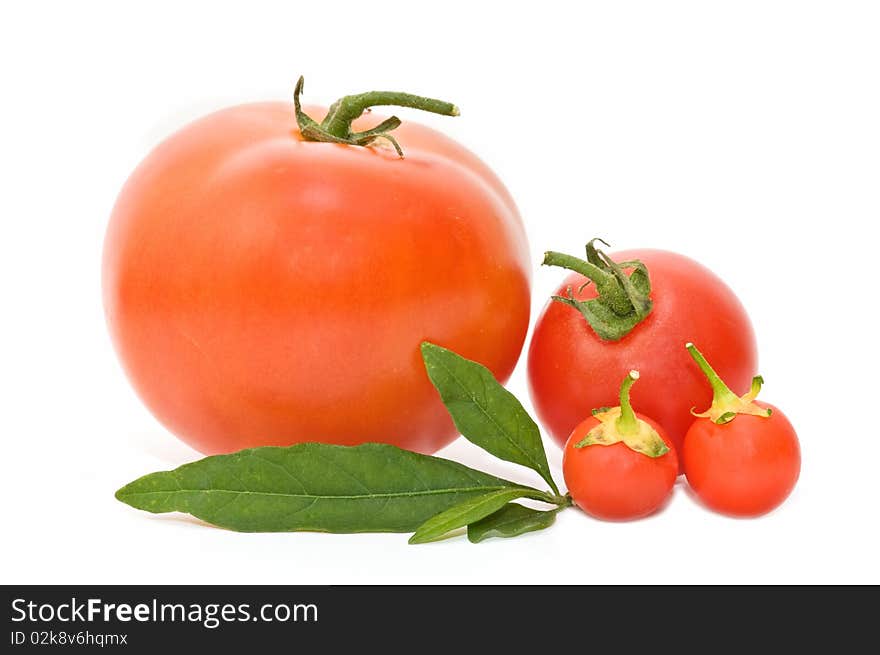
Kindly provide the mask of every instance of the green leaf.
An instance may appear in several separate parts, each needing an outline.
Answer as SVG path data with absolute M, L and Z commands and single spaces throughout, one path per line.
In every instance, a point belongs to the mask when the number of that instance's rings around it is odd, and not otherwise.
M 510 501 L 520 498 L 528 497 L 546 500 L 546 494 L 537 493 L 533 490 L 523 489 L 504 489 L 491 492 L 465 501 L 425 521 L 416 531 L 409 540 L 409 544 L 420 544 L 435 541 L 454 530 L 480 520 L 496 512 Z
M 558 488 L 552 478 L 538 427 L 513 394 L 504 388 L 484 366 L 464 358 L 452 351 L 428 342 L 422 342 L 421 349 L 424 362 L 429 377 L 439 393 L 457 428 L 464 437 L 499 458 L 532 468 L 545 480 L 554 492 L 558 494 Z
M 147 475 L 121 488 L 116 494 L 117 499 L 139 509 L 155 513 L 176 511 L 188 513 L 214 525 L 238 531 L 255 532 L 309 530 L 341 533 L 360 532 L 411 532 L 431 517 L 461 503 L 496 491 L 516 489 L 516 493 L 524 493 L 522 486 L 441 458 L 414 453 L 386 444 L 367 444 L 351 447 L 312 443 L 305 443 L 289 447 L 266 447 L 243 450 L 233 454 L 208 457 L 173 470 Z
M 550 510 L 540 510 L 532 509 L 516 503 L 509 503 L 494 513 L 474 523 L 469 524 L 467 532 L 468 538 L 472 543 L 478 543 L 486 539 L 494 537 L 508 538 L 517 536 L 528 532 L 540 530 L 550 527 L 555 521 L 556 515 L 561 508 Z

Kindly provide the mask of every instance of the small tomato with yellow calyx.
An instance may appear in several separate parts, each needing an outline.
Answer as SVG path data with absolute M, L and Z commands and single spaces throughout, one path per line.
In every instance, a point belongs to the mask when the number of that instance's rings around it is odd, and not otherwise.
M 575 504 L 590 515 L 607 520 L 630 520 L 647 516 L 661 507 L 672 491 L 678 473 L 678 459 L 671 442 L 660 425 L 650 418 L 634 412 L 630 402 L 630 389 L 639 376 L 637 371 L 631 370 L 620 387 L 620 403 L 618 407 L 594 410 L 594 414 L 576 427 L 566 442 L 563 457 L 563 474 L 571 496 Z
M 711 406 L 707 411 L 695 414 L 698 418 L 686 433 L 682 453 L 688 483 L 701 501 L 710 509 L 733 516 L 752 517 L 767 513 L 780 505 L 791 493 L 799 477 L 801 461 L 799 442 L 795 430 L 784 414 L 775 407 L 755 400 L 763 383 L 761 376 L 754 377 L 750 392 L 740 397 L 733 393 L 691 342 L 685 346 L 709 381 L 714 394 Z

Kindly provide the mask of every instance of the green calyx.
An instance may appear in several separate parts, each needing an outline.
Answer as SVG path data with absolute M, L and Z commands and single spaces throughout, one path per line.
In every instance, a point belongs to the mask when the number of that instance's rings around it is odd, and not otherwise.
M 637 417 L 630 403 L 630 389 L 639 377 L 638 371 L 632 370 L 622 382 L 620 392 L 620 406 L 612 408 L 601 408 L 592 414 L 600 423 L 588 432 L 584 438 L 575 444 L 575 448 L 599 445 L 606 446 L 621 442 L 634 451 L 652 458 L 660 457 L 668 452 L 669 448 L 656 430 L 648 423 Z
M 586 246 L 587 260 L 552 251 L 546 252 L 542 264 L 562 267 L 585 276 L 589 280 L 578 291 L 591 283 L 595 284 L 598 297 L 584 301 L 576 299 L 573 289 L 569 287 L 565 296 L 553 296 L 554 300 L 579 310 L 596 334 L 603 340 L 614 341 L 621 339 L 649 315 L 652 309 L 652 302 L 649 297 L 651 290 L 649 274 L 644 264 L 638 260 L 616 262 L 594 244 L 598 241 L 608 246 L 602 239 L 594 238 Z M 625 269 L 632 269 L 628 275 Z
M 294 93 L 294 100 L 296 119 L 304 140 L 336 143 L 359 146 L 368 146 L 380 139 L 386 140 L 393 146 L 400 158 L 405 157 L 398 141 L 389 133 L 401 124 L 400 119 L 395 116 L 390 117 L 371 129 L 359 132 L 352 131 L 352 123 L 372 106 L 399 106 L 412 108 L 448 116 L 459 116 L 459 110 L 454 104 L 443 101 L 400 92 L 374 91 L 342 97 L 331 105 L 323 121 L 318 123 L 302 111 L 300 99 L 304 85 L 304 79 L 301 75 L 296 85 Z
M 698 349 L 691 343 L 687 343 L 686 348 L 708 380 L 713 390 L 713 398 L 710 408 L 704 412 L 698 413 L 692 409 L 691 413 L 697 417 L 708 418 L 718 425 L 728 423 L 740 414 L 752 415 L 766 418 L 771 415 L 771 409 L 759 406 L 754 401 L 763 385 L 763 379 L 760 375 L 753 378 L 750 391 L 742 396 L 735 395 L 718 375 Z

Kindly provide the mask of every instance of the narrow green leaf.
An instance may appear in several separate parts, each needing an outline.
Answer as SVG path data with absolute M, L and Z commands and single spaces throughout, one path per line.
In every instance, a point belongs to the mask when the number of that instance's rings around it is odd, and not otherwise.
M 494 513 L 474 523 L 468 525 L 467 533 L 469 541 L 473 543 L 478 543 L 486 539 L 494 537 L 508 538 L 517 536 L 528 532 L 540 530 L 550 527 L 555 521 L 556 515 L 561 508 L 550 510 L 537 510 L 515 503 L 509 503 Z
M 558 489 L 552 478 L 538 427 L 513 394 L 504 388 L 484 366 L 464 358 L 452 351 L 428 342 L 422 342 L 421 349 L 424 363 L 430 379 L 437 389 L 457 428 L 464 437 L 500 459 L 533 468 L 558 495 Z
M 419 544 L 434 541 L 456 529 L 477 521 L 494 513 L 510 501 L 520 498 L 527 497 L 546 500 L 546 494 L 527 489 L 504 489 L 490 492 L 478 497 L 466 500 L 459 504 L 425 521 L 416 531 L 409 540 L 409 544 Z
M 410 532 L 431 517 L 465 501 L 496 491 L 515 489 L 522 494 L 522 486 L 441 458 L 418 454 L 383 444 L 369 444 L 347 447 L 315 443 L 305 443 L 289 447 L 266 447 L 243 450 L 233 454 L 208 457 L 173 470 L 147 475 L 121 488 L 116 494 L 117 499 L 139 509 L 155 513 L 176 511 L 188 513 L 214 525 L 238 531 L 254 532 L 310 530 L 341 533 L 360 532 Z

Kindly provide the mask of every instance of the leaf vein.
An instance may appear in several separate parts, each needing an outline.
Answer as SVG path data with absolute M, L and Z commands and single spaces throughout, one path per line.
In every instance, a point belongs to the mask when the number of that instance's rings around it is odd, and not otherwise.
M 412 492 L 389 492 L 369 493 L 361 495 L 341 494 L 337 495 L 308 493 L 299 494 L 261 491 L 222 489 L 190 489 L 143 491 L 135 491 L 119 494 L 124 497 L 147 496 L 160 494 L 173 495 L 183 493 L 222 493 L 290 498 L 303 498 L 349 500 L 414 497 L 425 495 L 434 495 L 473 492 L 487 492 L 515 488 L 499 484 L 498 486 L 473 487 L 454 487 L 438 489 L 429 489 Z

